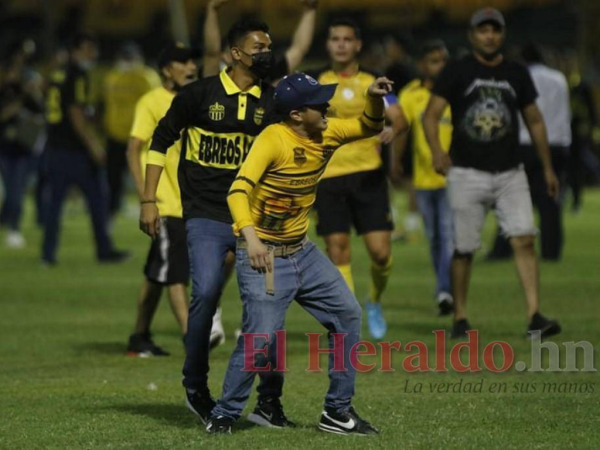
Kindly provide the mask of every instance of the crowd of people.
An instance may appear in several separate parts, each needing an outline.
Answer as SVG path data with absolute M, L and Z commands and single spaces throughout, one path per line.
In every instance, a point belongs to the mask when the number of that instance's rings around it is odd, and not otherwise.
M 123 44 L 103 81 L 101 109 L 91 101 L 90 71 L 98 59 L 98 41 L 90 34 L 78 33 L 68 42 L 66 55 L 58 51 L 44 78 L 31 64 L 36 45 L 28 39 L 11 49 L 0 74 L 0 171 L 5 191 L 0 222 L 6 229 L 5 245 L 17 249 L 27 245 L 20 231 L 24 198 L 34 173 L 37 222 L 44 232 L 40 261 L 50 268 L 58 263 L 61 216 L 72 186 L 78 186 L 89 210 L 99 263 L 123 263 L 130 252 L 118 249 L 111 238 L 111 220 L 122 211 L 129 173 L 140 203 L 140 228 L 152 238 L 143 273 L 134 328 L 126 349 L 133 356 L 168 356 L 151 338 L 151 323 L 162 294 L 166 290 L 185 345 L 184 384 L 187 407 L 207 424 L 208 433 L 228 433 L 241 414 L 257 373 L 260 377 L 258 404 L 248 418 L 259 426 L 293 427 L 282 408 L 283 373 L 272 371 L 245 371 L 244 339 L 239 339 L 230 361 L 220 402 L 213 400 L 208 383 L 210 350 L 225 340 L 220 305 L 221 292 L 235 268 L 244 310 L 241 332 L 267 336 L 265 356 L 256 358 L 256 367 L 276 366 L 277 330 L 283 329 L 286 310 L 294 299 L 330 332 L 346 335 L 344 360 L 360 336 L 362 308 L 354 293 L 351 251 L 352 230 L 361 236 L 370 259 L 370 286 L 363 299 L 370 337 L 379 340 L 386 336 L 385 290 L 393 271 L 393 208 L 389 190 L 403 178 L 408 180 L 411 202 L 422 218 L 433 266 L 432 295 L 440 315 L 453 315 L 452 338 L 464 338 L 471 329 L 466 308 L 471 268 L 488 210 L 495 209 L 499 231 L 489 259 L 514 257 L 527 305 L 527 332 L 547 337 L 561 332 L 560 324 L 541 314 L 534 205 L 540 213 L 541 257 L 560 261 L 564 244 L 562 209 L 568 186 L 579 209 L 582 169 L 597 175 L 597 163 L 590 149 L 597 115 L 582 80 L 572 84 L 563 73 L 549 66 L 538 46 L 523 46 L 518 63 L 505 56 L 503 47 L 508 28 L 501 12 L 487 7 L 474 13 L 468 26 L 471 50 L 453 59 L 444 41 L 433 39 L 420 42 L 413 61 L 399 42 L 389 38 L 381 45 L 389 57 L 385 67 L 372 68 L 360 61 L 363 42 L 360 27 L 350 19 L 335 19 L 328 24 L 326 66 L 297 73 L 311 46 L 316 25 L 317 1 L 306 0 L 290 45 L 281 55 L 274 54 L 267 24 L 248 18 L 235 23 L 222 41 L 218 11 L 228 0 L 211 0 L 207 8 L 203 52 L 179 43 L 166 45 L 157 56 L 155 70 L 145 64 L 142 50 L 133 41 Z M 330 371 L 330 386 L 318 428 L 336 434 L 377 434 L 377 430 L 352 408 L 355 374 L 350 363 L 346 372 Z M 314 205 L 317 235 L 325 241 L 326 257 L 306 238 Z

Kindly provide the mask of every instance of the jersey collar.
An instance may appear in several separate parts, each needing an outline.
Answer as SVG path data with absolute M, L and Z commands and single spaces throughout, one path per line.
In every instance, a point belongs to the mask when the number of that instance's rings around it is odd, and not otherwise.
M 227 95 L 233 95 L 237 94 L 242 93 L 241 89 L 234 83 L 227 73 L 227 67 L 220 72 L 220 79 L 223 86 L 225 90 Z M 259 85 L 254 85 L 246 92 L 251 95 L 259 99 L 261 96 L 262 90 Z

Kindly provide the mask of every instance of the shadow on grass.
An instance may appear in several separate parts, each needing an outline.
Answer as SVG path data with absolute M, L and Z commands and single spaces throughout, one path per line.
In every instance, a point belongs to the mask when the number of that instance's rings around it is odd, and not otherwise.
M 74 346 L 75 351 L 80 354 L 88 354 L 90 353 L 106 355 L 118 355 L 125 356 L 127 348 L 126 346 L 126 342 L 122 341 L 116 342 L 89 342 L 79 343 Z

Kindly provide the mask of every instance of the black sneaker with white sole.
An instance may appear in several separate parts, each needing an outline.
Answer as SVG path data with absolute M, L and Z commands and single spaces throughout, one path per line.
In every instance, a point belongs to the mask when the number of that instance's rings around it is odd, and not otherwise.
M 558 334 L 562 331 L 560 326 L 558 322 L 554 320 L 549 319 L 545 317 L 539 313 L 535 313 L 532 317 L 531 321 L 527 329 L 528 337 L 532 338 L 539 334 L 540 338 L 552 336 Z
M 155 344 L 152 339 L 150 333 L 137 333 L 130 336 L 127 350 L 127 354 L 130 356 L 146 358 L 157 356 L 169 356 L 170 354 Z
M 218 416 L 214 417 L 211 417 L 206 425 L 206 432 L 209 434 L 231 434 L 231 430 L 234 420 L 228 417 L 224 416 Z
M 208 389 L 201 391 L 192 390 L 186 389 L 186 405 L 189 410 L 199 417 L 204 424 L 207 424 L 212 410 L 217 404 L 210 394 Z
M 368 422 L 360 417 L 356 412 L 352 406 L 346 411 L 338 411 L 327 408 L 322 412 L 318 428 L 323 431 L 341 435 L 357 435 L 362 436 L 379 434 L 379 431 Z
M 272 428 L 283 428 L 288 427 L 292 428 L 297 425 L 286 418 L 284 411 L 279 398 L 274 397 L 263 399 L 259 399 L 254 411 L 247 416 L 247 420 L 257 425 Z

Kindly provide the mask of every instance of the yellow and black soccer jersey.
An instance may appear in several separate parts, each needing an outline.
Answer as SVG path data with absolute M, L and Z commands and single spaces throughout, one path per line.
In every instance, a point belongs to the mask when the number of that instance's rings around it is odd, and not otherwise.
M 250 225 L 254 226 L 258 235 L 262 240 L 281 243 L 290 243 L 300 240 L 306 235 L 309 225 L 309 213 L 315 199 L 317 185 L 335 151 L 343 145 L 372 136 L 383 129 L 383 100 L 374 98 L 366 102 L 364 113 L 360 118 L 350 119 L 330 119 L 327 129 L 318 141 L 297 134 L 291 127 L 284 123 L 275 124 L 264 130 L 257 139 L 251 152 L 230 189 L 228 201 L 234 220 L 234 231 L 238 236 L 241 229 Z
M 130 132 L 137 102 L 143 95 L 152 89 L 160 86 L 160 79 L 156 71 L 141 65 L 129 69 L 115 68 L 109 71 L 104 82 L 104 102 L 105 106 L 104 119 L 104 126 L 107 136 L 119 142 L 126 142 Z
M 87 107 L 90 103 L 90 81 L 87 73 L 74 64 L 70 64 L 64 69 L 58 70 L 52 74 L 45 101 L 46 105 L 47 137 L 47 147 L 52 148 L 59 148 L 67 150 L 86 152 L 86 145 L 75 130 L 71 122 L 68 109 L 73 106 Z
M 399 93 L 399 102 L 405 117 L 412 129 L 412 145 L 414 154 L 413 161 L 413 184 L 416 189 L 431 190 L 446 187 L 446 181 L 444 176 L 437 173 L 433 167 L 431 152 L 425 137 L 422 118 L 432 93 L 424 86 L 420 80 L 415 80 Z M 447 106 L 440 121 L 439 138 L 443 149 L 447 152 L 450 147 L 452 132 L 452 127 L 450 107 Z
M 375 80 L 378 76 L 366 70 L 359 70 L 355 75 L 347 76 L 338 73 L 329 68 L 321 70 L 306 72 L 323 84 L 338 84 L 335 95 L 329 102 L 331 106 L 328 112 L 328 116 L 342 119 L 357 118 L 361 116 L 365 107 L 367 89 Z M 330 178 L 360 172 L 378 169 L 382 164 L 379 148 L 379 142 L 377 137 L 370 138 L 345 145 L 336 152 L 329 164 L 322 178 Z
M 228 191 L 241 165 L 246 158 L 257 135 L 274 120 L 274 89 L 268 84 L 255 85 L 243 93 L 224 70 L 218 75 L 197 81 L 185 87 L 175 98 L 170 108 L 155 130 L 147 160 L 148 164 L 164 166 L 166 152 L 181 135 L 182 143 L 178 174 L 182 200 L 184 219 L 195 218 L 206 218 L 227 223 L 232 222 L 226 199 Z
M 175 94 L 161 86 L 152 90 L 141 97 L 136 106 L 134 118 L 130 136 L 148 142 L 140 156 L 142 169 L 144 174 L 150 141 L 159 121 L 164 117 L 171 104 Z M 167 153 L 163 172 L 159 181 L 156 195 L 159 212 L 162 217 L 182 217 L 181 196 L 178 181 L 178 167 L 181 149 L 180 139 L 171 147 Z

